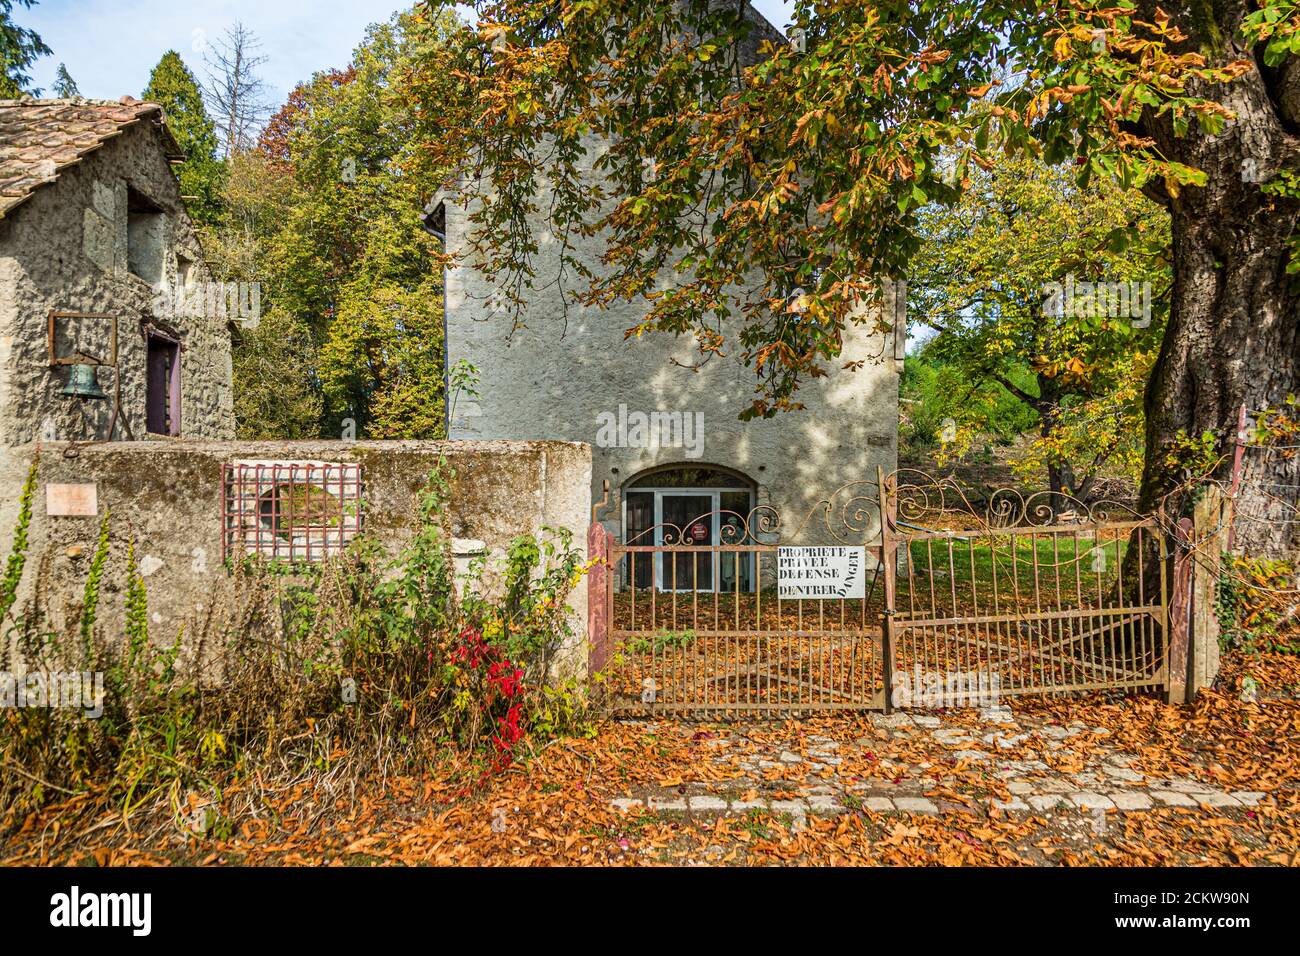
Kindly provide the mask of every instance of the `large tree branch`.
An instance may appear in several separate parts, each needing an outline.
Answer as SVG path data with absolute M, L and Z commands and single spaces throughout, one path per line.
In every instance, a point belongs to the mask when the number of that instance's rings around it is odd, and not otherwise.
M 1273 96 L 1278 116 L 1288 132 L 1294 135 L 1300 134 L 1300 58 L 1291 57 L 1287 59 L 1275 72 L 1275 80 L 1273 84 Z
M 1033 395 L 1016 385 L 1009 379 L 1000 373 L 991 371 L 989 376 L 1023 402 L 1041 414 L 1048 404 L 1041 397 Z
M 1086 502 L 1088 493 L 1098 476 L 1101 465 L 1112 455 L 1119 442 L 1120 435 L 1117 431 L 1111 439 L 1094 457 L 1084 478 L 1078 482 L 1075 494 L 1081 500 Z

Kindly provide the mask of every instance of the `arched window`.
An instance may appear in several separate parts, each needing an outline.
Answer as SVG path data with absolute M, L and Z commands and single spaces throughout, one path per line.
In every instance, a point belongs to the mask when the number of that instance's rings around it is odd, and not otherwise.
M 686 591 L 753 591 L 752 554 L 720 550 L 721 546 L 743 545 L 743 527 L 755 505 L 755 484 L 739 472 L 715 465 L 679 466 L 657 467 L 633 477 L 623 486 L 623 543 L 627 545 L 712 547 L 719 550 L 641 554 L 635 563 L 628 561 L 624 584 L 638 588 Z

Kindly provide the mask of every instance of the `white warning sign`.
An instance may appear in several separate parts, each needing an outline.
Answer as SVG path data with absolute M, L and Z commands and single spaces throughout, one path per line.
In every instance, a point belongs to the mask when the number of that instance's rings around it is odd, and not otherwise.
M 778 548 L 778 594 L 783 599 L 860 599 L 865 597 L 866 560 L 864 547 L 782 547 Z

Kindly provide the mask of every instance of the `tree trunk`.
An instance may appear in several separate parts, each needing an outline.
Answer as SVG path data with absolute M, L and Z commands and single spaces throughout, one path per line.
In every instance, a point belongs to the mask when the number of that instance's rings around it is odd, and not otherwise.
M 1076 510 L 1077 491 L 1073 466 L 1068 460 L 1058 458 L 1047 461 L 1048 481 L 1053 519 L 1059 519 L 1064 513 Z M 1056 379 L 1040 372 L 1037 377 L 1040 400 L 1032 406 L 1038 412 L 1040 421 L 1040 435 L 1045 439 L 1050 439 L 1058 428 L 1061 396 Z
M 1139 502 L 1143 511 L 1158 508 L 1187 476 L 1168 460 L 1177 436 L 1214 432 L 1221 461 L 1211 477 L 1230 482 L 1240 407 L 1252 413 L 1300 394 L 1300 301 L 1285 268 L 1290 255 L 1288 244 L 1300 216 L 1300 202 L 1265 194 L 1259 186 L 1283 168 L 1294 169 L 1300 153 L 1296 117 L 1288 117 L 1282 81 L 1256 70 L 1229 84 L 1207 90 L 1238 117 L 1216 138 L 1198 132 L 1175 138 L 1167 116 L 1143 124 L 1165 155 L 1206 172 L 1207 185 L 1155 192 L 1171 212 L 1175 274 L 1168 327 L 1146 393 L 1146 454 Z M 1248 449 L 1246 453 L 1237 506 L 1236 544 L 1248 552 L 1276 557 L 1296 552 L 1300 539 L 1296 508 L 1300 498 L 1300 456 L 1277 450 Z M 1226 49 L 1210 57 L 1220 63 L 1252 54 L 1228 41 Z M 1223 35 L 1234 36 L 1237 20 L 1228 16 Z
M 1064 512 L 1076 510 L 1075 499 L 1075 479 L 1072 465 L 1066 460 L 1048 462 L 1049 487 L 1053 495 L 1053 510 L 1055 515 L 1059 516 Z

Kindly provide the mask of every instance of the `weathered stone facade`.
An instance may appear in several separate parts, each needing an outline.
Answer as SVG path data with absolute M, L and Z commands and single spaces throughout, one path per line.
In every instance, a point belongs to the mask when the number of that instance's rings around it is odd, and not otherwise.
M 600 501 L 606 479 L 612 492 L 605 515 L 609 530 L 620 537 L 623 488 L 650 469 L 673 465 L 700 467 L 714 465 L 739 473 L 754 483 L 755 503 L 778 510 L 786 524 L 798 525 L 817 505 L 849 482 L 876 482 L 878 466 L 888 473 L 896 469 L 900 358 L 895 358 L 894 336 L 874 332 L 872 318 L 846 333 L 842 362 L 863 361 L 858 371 L 837 370 L 802 385 L 798 399 L 807 407 L 772 419 L 741 422 L 737 416 L 753 397 L 756 373 L 733 358 L 716 358 L 698 371 L 689 368 L 698 358 L 693 341 L 660 334 L 625 341 L 624 331 L 639 322 L 644 310 L 637 304 L 619 303 L 605 310 L 570 306 L 565 320 L 557 292 L 539 293 L 528 305 L 525 327 L 512 334 L 509 318 L 494 315 L 486 302 L 494 287 L 477 272 L 467 268 L 449 270 L 446 283 L 448 362 L 469 361 L 481 374 L 478 400 L 457 399 L 449 437 L 462 440 L 545 438 L 587 442 L 593 444 L 592 501 Z M 688 447 L 602 447 L 601 425 L 620 415 L 620 405 L 630 412 L 680 412 L 704 423 L 699 457 Z M 453 211 L 448 213 L 448 246 L 455 249 L 465 220 Z M 817 542 L 815 525 L 810 525 L 806 540 Z M 891 288 L 884 298 L 887 305 L 895 298 Z
M 174 422 L 174 401 L 167 408 L 169 426 L 160 432 L 195 439 L 232 438 L 234 433 L 230 329 L 225 315 L 205 315 L 202 308 L 176 306 L 177 290 L 203 288 L 209 279 L 197 234 L 186 214 L 170 161 L 177 154 L 158 107 L 140 103 L 108 104 L 85 101 L 0 101 L 0 157 L 7 200 L 0 206 L 0 446 L 15 446 L 39 440 L 83 441 L 155 438 L 146 422 L 147 339 L 179 341 L 179 422 Z M 51 366 L 47 327 L 50 311 L 114 315 L 117 325 L 117 368 L 102 366 L 94 370 L 105 399 L 75 398 L 62 395 L 71 367 Z M 83 353 L 109 363 L 112 319 L 58 319 L 55 354 Z M 115 403 L 120 398 L 117 420 L 109 434 Z
M 465 359 L 480 372 L 479 400 L 456 397 L 448 434 L 455 439 L 556 438 L 593 444 L 593 501 L 600 501 L 606 480 L 612 492 L 605 518 L 610 531 L 623 538 L 623 503 L 628 485 L 654 468 L 718 466 L 750 482 L 753 506 L 768 505 L 792 528 L 849 482 L 876 482 L 878 466 L 888 473 L 897 467 L 898 386 L 906 334 L 903 293 L 887 283 L 879 304 L 868 309 L 845 332 L 842 354 L 824 378 L 806 380 L 796 398 L 807 407 L 771 419 L 743 422 L 737 416 L 754 399 L 756 372 L 741 362 L 733 334 L 728 356 L 714 356 L 704 364 L 692 338 L 658 333 L 627 339 L 624 332 L 640 323 L 648 309 L 643 302 L 617 301 L 605 308 L 581 306 L 563 299 L 560 244 L 543 215 L 548 203 L 540 196 L 532 224 L 539 246 L 530 263 L 536 274 L 518 330 L 510 308 L 493 308 L 500 300 L 499 286 L 470 252 L 471 208 L 455 184 L 431 202 L 427 219 L 459 261 L 445 276 L 445 309 L 448 366 Z M 628 414 L 681 413 L 683 422 L 704 426 L 700 447 L 670 446 L 610 440 L 601 426 Z M 569 236 L 577 257 L 596 274 L 603 270 L 604 237 Z M 755 59 L 758 36 L 780 36 L 750 8 L 759 29 L 742 58 Z M 596 180 L 592 167 L 605 145 L 594 137 L 588 141 L 584 174 Z M 583 280 L 568 268 L 568 289 L 580 289 Z M 818 529 L 811 523 L 801 540 L 819 541 Z M 838 497 L 839 507 L 855 493 L 850 488 Z M 847 363 L 862 363 L 856 370 L 840 368 Z

